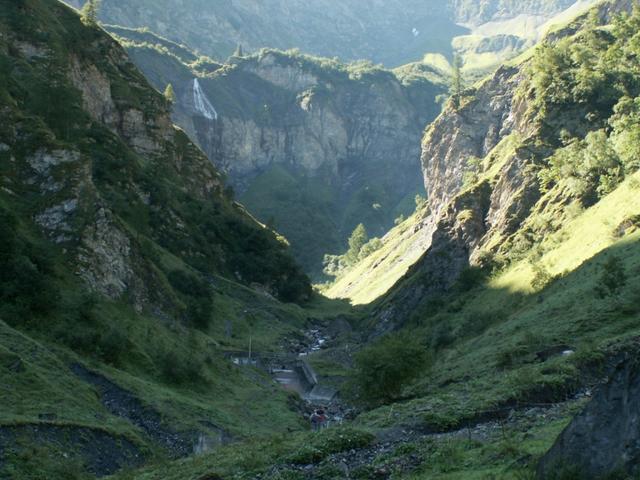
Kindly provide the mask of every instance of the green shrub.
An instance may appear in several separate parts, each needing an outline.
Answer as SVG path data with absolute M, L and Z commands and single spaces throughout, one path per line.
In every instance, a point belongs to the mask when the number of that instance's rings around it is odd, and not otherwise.
M 430 454 L 429 463 L 431 465 L 439 471 L 443 473 L 451 472 L 459 468 L 464 461 L 464 442 L 460 442 L 455 440 L 448 440 L 437 444 L 437 448 Z
M 442 432 L 449 431 L 460 428 L 463 420 L 459 415 L 444 411 L 443 412 L 437 411 L 432 411 L 422 415 L 423 422 L 431 428 Z
M 168 383 L 178 385 L 193 384 L 204 381 L 203 362 L 195 354 L 186 358 L 174 351 L 169 351 L 159 356 L 158 361 L 162 376 Z
M 370 465 L 361 465 L 350 471 L 351 478 L 358 480 L 369 480 L 375 477 L 375 468 Z
M 481 334 L 493 323 L 498 323 L 502 321 L 506 318 L 506 314 L 503 311 L 491 312 L 478 311 L 480 312 L 471 312 L 465 315 L 464 319 L 459 331 L 459 336 L 464 337 L 476 336 Z
M 581 480 L 585 478 L 580 468 L 576 466 L 562 466 L 558 465 L 552 471 L 548 473 L 548 480 Z
M 173 270 L 168 275 L 168 279 L 173 288 L 182 294 L 185 298 L 185 302 L 187 306 L 186 315 L 191 326 L 198 329 L 205 331 L 209 328 L 212 316 L 214 305 L 211 290 L 209 285 L 205 280 L 194 274 L 181 270 Z
M 360 260 L 364 259 L 368 257 L 375 252 L 382 248 L 383 244 L 382 240 L 378 238 L 373 238 L 366 243 L 362 248 L 359 254 L 359 258 Z
M 52 313 L 58 305 L 60 296 L 54 276 L 53 259 L 47 249 L 35 244 L 20 232 L 18 222 L 15 216 L 4 209 L 0 209 L 0 314 L 9 322 L 15 324 L 31 320 L 34 316 L 41 317 Z
M 99 336 L 95 347 L 99 356 L 106 362 L 113 365 L 120 365 L 123 357 L 130 349 L 130 341 L 127 335 L 119 329 L 115 327 L 111 327 L 111 328 Z
M 434 351 L 438 351 L 449 346 L 454 343 L 455 337 L 451 324 L 447 321 L 438 324 L 434 327 L 431 333 L 430 338 L 430 346 Z
M 534 275 L 531 281 L 532 288 L 536 291 L 540 291 L 545 289 L 549 285 L 553 282 L 554 278 L 546 269 L 544 266 L 537 262 L 533 267 L 533 271 Z
M 413 380 L 429 366 L 431 356 L 429 350 L 414 337 L 407 333 L 396 333 L 383 337 L 356 354 L 355 363 L 355 376 L 354 380 L 360 401 L 365 404 L 377 404 L 389 402 L 397 398 L 404 387 Z
M 202 297 L 210 294 L 210 288 L 206 281 L 202 279 L 198 276 L 182 270 L 174 270 L 169 273 L 167 277 L 173 288 L 183 294 L 196 297 Z
M 471 290 L 479 286 L 486 280 L 488 273 L 485 269 L 475 266 L 470 266 L 462 271 L 457 281 L 457 287 L 459 291 L 463 293 Z
M 499 368 L 509 368 L 514 366 L 518 360 L 522 357 L 524 352 L 520 347 L 515 347 L 517 348 L 503 350 L 499 351 L 496 357 L 496 363 Z
M 496 363 L 499 368 L 509 368 L 521 363 L 529 356 L 544 348 L 546 341 L 544 337 L 535 334 L 531 332 L 526 332 L 521 340 L 516 345 L 500 351 L 496 356 Z
M 602 272 L 599 280 L 599 284 L 596 288 L 598 295 L 603 298 L 609 295 L 615 295 L 626 285 L 627 277 L 624 265 L 620 258 L 616 256 L 610 256 L 602 266 Z
M 597 366 L 604 364 L 607 357 L 598 347 L 597 343 L 591 342 L 586 342 L 580 346 L 571 358 L 573 364 L 580 368 L 588 367 L 592 369 Z

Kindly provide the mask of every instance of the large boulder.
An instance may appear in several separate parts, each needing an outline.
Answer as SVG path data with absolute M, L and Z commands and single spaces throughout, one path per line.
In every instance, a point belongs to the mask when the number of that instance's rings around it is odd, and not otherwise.
M 538 479 L 548 479 L 564 468 L 577 471 L 582 479 L 596 479 L 620 472 L 635 477 L 640 471 L 640 360 L 634 358 L 625 361 L 618 366 L 608 383 L 599 390 L 583 412 L 579 414 L 561 434 L 553 446 L 541 460 L 538 467 Z

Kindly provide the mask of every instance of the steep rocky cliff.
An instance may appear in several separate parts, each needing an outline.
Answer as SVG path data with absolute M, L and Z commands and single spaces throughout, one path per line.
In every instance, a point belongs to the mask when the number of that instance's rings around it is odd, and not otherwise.
M 425 66 L 414 65 L 392 72 L 364 64 L 345 65 L 332 60 L 314 58 L 296 53 L 265 50 L 256 55 L 231 59 L 230 65 L 192 64 L 178 48 L 157 37 L 154 43 L 147 33 L 112 27 L 111 31 L 126 45 L 133 59 L 159 90 L 171 82 L 177 94 L 173 117 L 201 146 L 217 167 L 226 173 L 241 202 L 262 221 L 275 226 L 290 241 L 294 254 L 308 271 L 316 276 L 321 273 L 324 254 L 343 252 L 348 236 L 359 223 L 364 223 L 372 236 L 386 232 L 399 215 L 410 213 L 415 194 L 422 191 L 419 162 L 419 145 L 423 127 L 440 111 L 435 98 L 445 91 L 443 73 Z
M 259 225 L 238 206 L 225 198 L 220 176 L 206 158 L 171 122 L 166 101 L 148 85 L 120 47 L 107 36 L 86 30 L 82 32 L 91 48 L 81 51 L 69 47 L 67 38 L 61 36 L 59 43 L 39 42 L 28 36 L 33 26 L 24 18 L 8 29 L 3 40 L 5 51 L 5 111 L 2 143 L 13 175 L 5 177 L 7 202 L 34 200 L 32 216 L 54 242 L 67 248 L 67 255 L 79 258 L 78 271 L 97 291 L 119 298 L 129 287 L 134 298 L 148 297 L 148 293 L 134 287 L 154 289 L 158 286 L 141 281 L 151 273 L 141 245 L 141 234 L 174 254 L 186 256 L 193 265 L 208 271 L 244 277 L 247 282 L 259 281 L 244 268 L 234 252 L 239 247 L 223 237 L 224 231 L 193 223 L 194 209 L 211 209 L 212 221 L 217 218 L 230 225 L 236 224 L 240 235 L 255 235 L 260 246 L 256 252 L 260 256 L 267 251 L 286 258 L 274 235 Z M 262 279 L 277 291 L 277 279 L 288 269 L 295 277 L 295 266 L 288 267 Z M 54 83 L 47 89 L 40 82 L 43 75 L 49 75 Z M 29 115 L 34 119 L 29 124 L 18 120 Z M 44 123 L 37 131 L 34 126 L 40 117 Z M 40 141 L 33 141 L 34 131 L 39 133 Z M 18 81 L 16 72 L 20 72 L 25 80 Z
M 427 129 L 422 145 L 422 163 L 429 206 L 418 212 L 412 221 L 423 240 L 424 256 L 409 271 L 377 308 L 380 332 L 395 327 L 443 292 L 449 291 L 474 272 L 490 271 L 525 256 L 547 235 L 557 230 L 570 215 L 568 206 L 578 201 L 589 207 L 595 201 L 575 194 L 567 184 L 557 181 L 550 188 L 541 181 L 553 160 L 554 152 L 570 142 L 569 137 L 581 138 L 609 124 L 615 102 L 589 103 L 582 98 L 556 100 L 548 93 L 542 93 L 535 75 L 544 67 L 543 52 L 548 45 L 564 42 L 560 48 L 569 48 L 570 40 L 562 40 L 568 35 L 590 46 L 589 35 L 600 35 L 589 22 L 610 23 L 618 12 L 631 10 L 631 2 L 604 2 L 595 17 L 582 16 L 568 27 L 549 37 L 547 46 L 541 47 L 538 53 L 516 65 L 502 67 L 491 77 L 463 94 L 458 103 L 451 102 L 440 117 Z M 403 270 L 387 268 L 384 259 L 374 255 L 367 265 L 368 273 L 356 279 L 348 275 L 328 291 L 333 296 L 356 295 L 374 273 L 387 270 L 392 275 L 401 275 Z

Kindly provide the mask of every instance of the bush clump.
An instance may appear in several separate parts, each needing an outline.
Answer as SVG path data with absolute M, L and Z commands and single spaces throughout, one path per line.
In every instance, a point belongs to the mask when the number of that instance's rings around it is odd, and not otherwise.
M 619 293 L 622 288 L 626 285 L 627 277 L 624 265 L 620 258 L 616 256 L 612 256 L 603 264 L 599 284 L 596 288 L 597 294 L 602 298 Z
M 356 369 L 354 383 L 358 398 L 363 404 L 377 405 L 387 403 L 398 398 L 403 388 L 422 373 L 429 366 L 431 357 L 430 351 L 417 339 L 406 333 L 396 333 L 385 336 L 361 351 L 356 355 L 355 362 Z
M 186 305 L 186 316 L 191 326 L 198 329 L 205 331 L 209 328 L 211 322 L 214 305 L 210 287 L 205 280 L 194 274 L 181 270 L 173 270 L 168 274 L 168 279 L 173 288 L 183 295 Z
M 194 384 L 204 380 L 203 362 L 198 356 L 191 356 L 186 358 L 174 351 L 167 351 L 158 358 L 159 365 L 163 379 L 170 384 L 181 385 Z
M 51 255 L 43 248 L 26 238 L 19 230 L 18 222 L 15 216 L 4 209 L 0 209 L 0 315 L 10 323 L 16 324 L 35 317 L 41 317 L 49 314 L 58 306 L 60 294 L 55 282 L 54 265 Z

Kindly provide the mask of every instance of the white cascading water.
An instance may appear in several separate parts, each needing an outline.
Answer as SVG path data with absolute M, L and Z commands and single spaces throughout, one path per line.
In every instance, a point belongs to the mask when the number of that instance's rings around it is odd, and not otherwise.
M 218 120 L 218 113 L 208 99 L 202 89 L 197 78 L 193 79 L 193 85 L 194 105 L 196 110 L 202 115 L 206 118 L 210 120 Z

